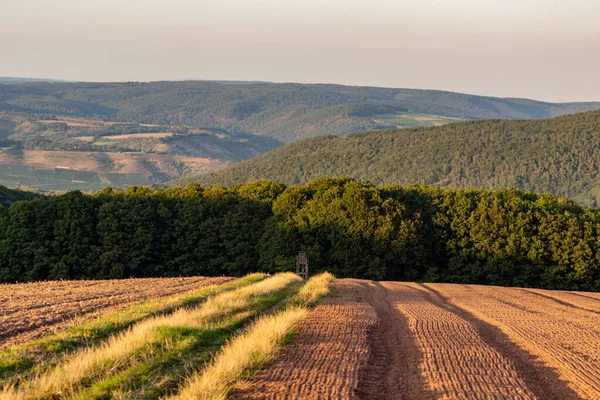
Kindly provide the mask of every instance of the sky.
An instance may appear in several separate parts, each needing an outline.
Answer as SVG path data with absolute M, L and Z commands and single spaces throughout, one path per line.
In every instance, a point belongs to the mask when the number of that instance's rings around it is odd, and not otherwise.
M 600 0 L 231 0 L 0 0 L 0 76 L 48 78 L 84 81 L 141 81 L 193 79 L 320 83 L 445 90 L 503 97 L 523 97 L 555 102 L 600 100 Z

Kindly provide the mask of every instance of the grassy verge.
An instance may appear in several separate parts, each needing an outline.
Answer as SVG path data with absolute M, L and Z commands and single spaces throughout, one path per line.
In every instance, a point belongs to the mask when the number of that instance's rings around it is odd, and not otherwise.
M 291 300 L 290 303 L 297 306 L 311 306 L 315 304 L 323 297 L 327 295 L 330 291 L 329 284 L 335 277 L 330 273 L 324 272 L 309 279 L 307 282 Z
M 170 313 L 179 308 L 198 304 L 210 297 L 223 292 L 240 288 L 257 282 L 265 278 L 265 274 L 256 273 L 248 275 L 238 280 L 220 285 L 212 285 L 195 290 L 159 299 L 143 302 L 120 311 L 108 314 L 66 329 L 60 333 L 46 336 L 24 344 L 15 346 L 0 353 L 0 385 L 6 385 L 14 382 L 14 377 L 18 375 L 22 377 L 35 368 L 35 373 L 39 373 L 46 367 L 50 366 L 58 360 L 62 354 L 86 346 L 98 343 L 112 334 L 121 331 L 142 320 L 155 316 Z
M 215 358 L 203 369 L 188 378 L 176 396 L 171 397 L 172 400 L 211 400 L 226 399 L 234 382 L 250 372 L 259 368 L 273 359 L 298 322 L 305 318 L 308 312 L 308 306 L 315 304 L 329 292 L 329 282 L 335 277 L 327 272 L 311 278 L 289 302 L 285 309 L 272 315 L 260 318 L 243 333 L 232 340 L 223 347 Z
M 205 328 L 171 327 L 159 330 L 163 340 L 155 346 L 143 349 L 142 354 L 138 355 L 136 361 L 108 378 L 99 380 L 85 390 L 78 392 L 76 399 L 101 399 L 108 398 L 141 399 L 159 398 L 173 391 L 187 371 L 196 366 L 206 364 L 216 352 L 249 321 L 263 312 L 270 309 L 298 290 L 300 284 L 294 283 L 270 296 L 262 296 L 252 310 L 236 313 Z
M 112 336 L 100 345 L 88 347 L 69 355 L 55 367 L 29 380 L 22 382 L 19 387 L 6 388 L 0 397 L 8 399 L 65 397 L 71 397 L 100 379 L 106 380 L 115 374 L 139 364 L 140 360 L 157 358 L 152 355 L 162 348 L 175 349 L 173 339 L 179 337 L 191 337 L 187 333 L 197 330 L 212 331 L 219 329 L 219 324 L 228 319 L 232 319 L 237 313 L 248 318 L 270 297 L 274 296 L 299 279 L 295 274 L 285 273 L 276 275 L 254 284 L 210 297 L 197 308 L 182 308 L 169 315 L 163 315 L 148 319 L 138 323 L 126 331 Z

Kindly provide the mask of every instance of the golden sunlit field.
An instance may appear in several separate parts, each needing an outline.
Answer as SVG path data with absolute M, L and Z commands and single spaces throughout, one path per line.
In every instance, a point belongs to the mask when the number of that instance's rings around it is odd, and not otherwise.
M 242 279 L 200 277 L 135 279 L 104 281 L 69 281 L 3 285 L 0 300 L 2 308 L 0 368 L 1 398 L 161 398 L 166 395 L 182 399 L 315 399 L 332 398 L 499 399 L 600 399 L 600 294 L 594 293 L 451 284 L 427 284 L 346 279 L 331 280 L 331 275 L 320 276 L 303 285 L 294 274 L 281 274 L 271 277 L 255 274 Z M 71 348 L 58 348 L 59 339 L 65 342 L 69 337 L 72 342 Z M 108 334 L 100 335 L 103 324 L 113 326 Z M 89 372 L 63 374 L 74 368 Z M 192 329 L 193 334 L 176 331 L 181 328 Z M 27 363 L 37 359 L 39 364 L 34 367 Z

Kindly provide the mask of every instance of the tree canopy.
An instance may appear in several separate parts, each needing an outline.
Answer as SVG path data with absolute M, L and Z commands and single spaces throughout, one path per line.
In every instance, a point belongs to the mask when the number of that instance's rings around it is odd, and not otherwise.
M 471 283 L 585 290 L 600 290 L 600 211 L 586 208 L 560 197 L 527 193 L 516 190 L 444 189 L 433 186 L 379 186 L 346 178 L 321 178 L 304 185 L 289 187 L 265 180 L 231 187 L 202 187 L 192 183 L 185 187 L 152 190 L 141 187 L 131 187 L 126 190 L 106 189 L 91 196 L 76 192 L 16 202 L 7 207 L 0 206 L 0 282 L 29 281 L 51 279 L 94 279 L 154 276 L 208 275 L 239 275 L 258 270 L 269 272 L 294 269 L 294 257 L 300 249 L 308 252 L 312 271 L 330 270 L 338 277 Z

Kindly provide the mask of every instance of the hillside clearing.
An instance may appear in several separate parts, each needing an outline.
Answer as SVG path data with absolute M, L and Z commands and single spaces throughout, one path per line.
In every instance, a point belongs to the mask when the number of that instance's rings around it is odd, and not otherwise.
M 155 133 L 142 133 L 126 134 L 120 135 L 102 136 L 99 140 L 119 140 L 135 138 L 161 138 L 175 135 L 171 132 L 157 132 Z

